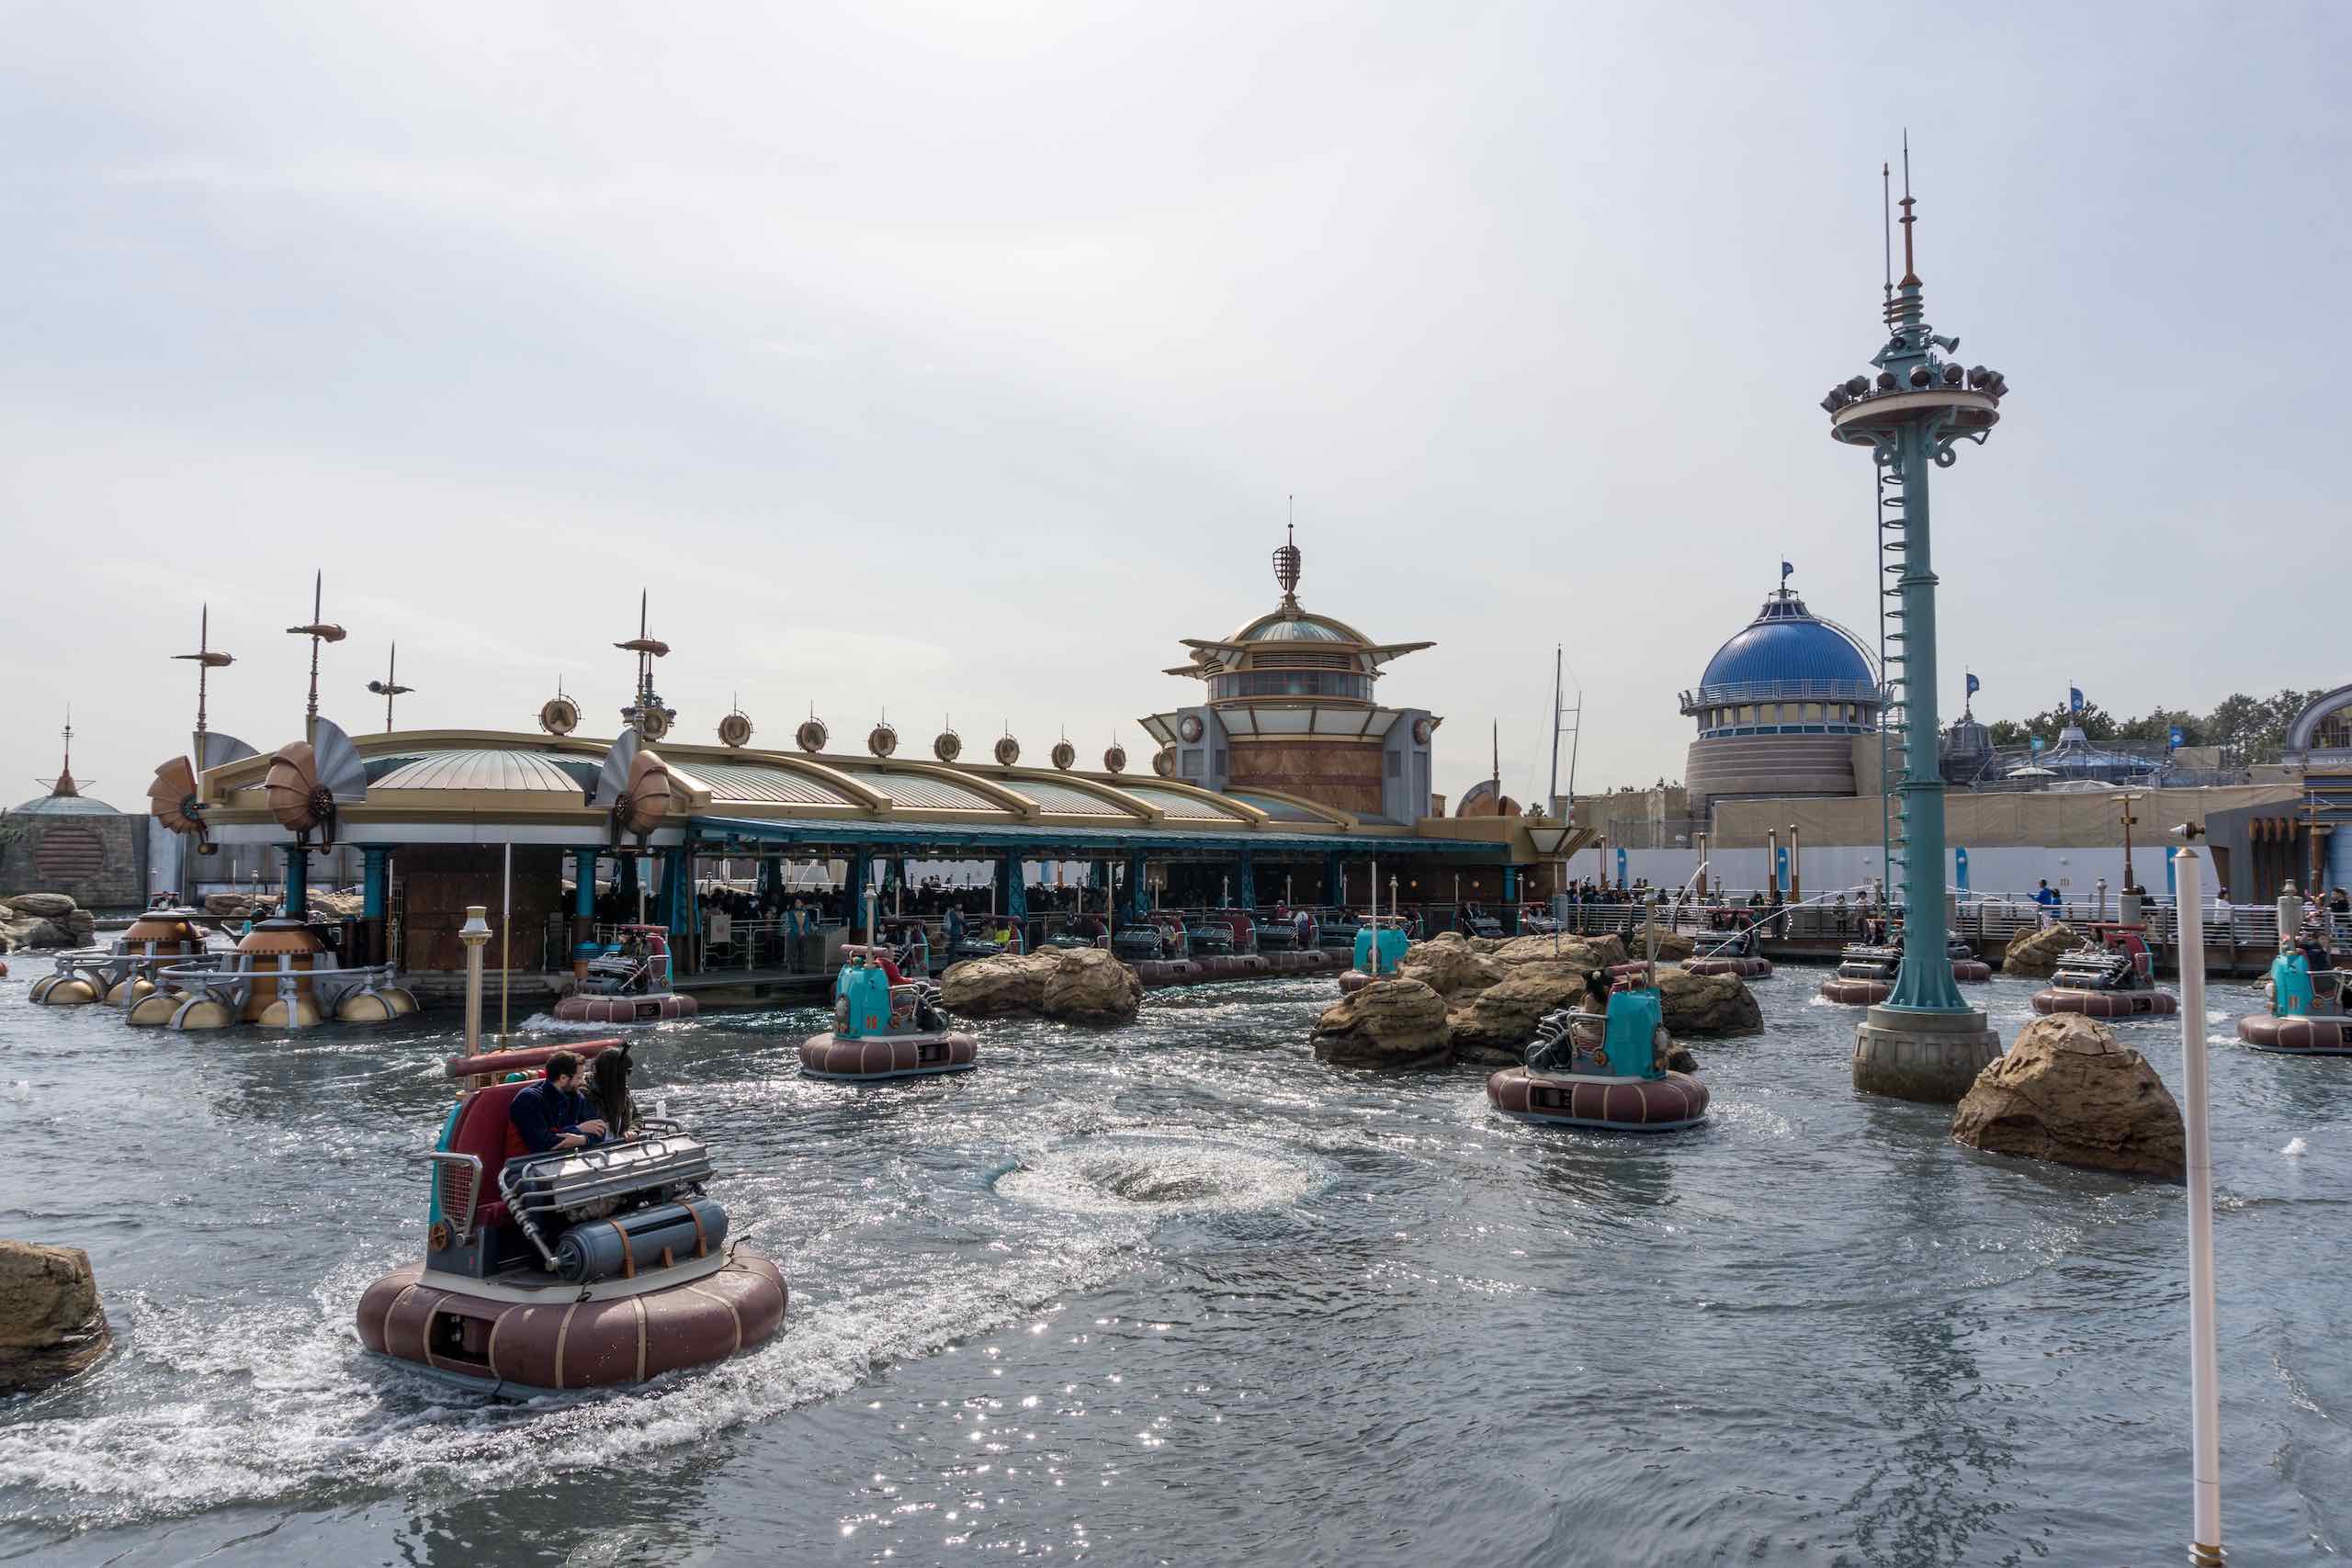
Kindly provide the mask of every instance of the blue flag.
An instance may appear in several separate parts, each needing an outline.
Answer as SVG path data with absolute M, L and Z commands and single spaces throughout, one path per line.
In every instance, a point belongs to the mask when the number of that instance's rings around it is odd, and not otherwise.
M 1781 576 L 1783 587 L 1788 577 L 1792 574 L 1794 569 L 1792 563 L 1784 559 L 1781 564 Z
M 2070 687 L 2069 697 L 2070 711 L 2078 713 L 2082 711 L 2085 705 L 2084 693 L 2077 687 Z
M 2175 725 L 2168 728 L 2168 744 L 2176 749 L 2185 743 L 2185 735 L 2182 726 Z
M 1971 672 L 1965 675 L 1965 691 L 1967 695 L 1972 697 L 1981 690 L 1981 684 L 1977 677 Z

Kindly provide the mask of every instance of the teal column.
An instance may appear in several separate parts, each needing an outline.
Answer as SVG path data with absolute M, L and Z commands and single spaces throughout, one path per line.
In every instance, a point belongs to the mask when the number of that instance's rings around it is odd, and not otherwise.
M 283 907 L 282 913 L 287 919 L 304 919 L 308 913 L 307 890 L 307 849 L 300 844 L 287 848 Z
M 1501 883 L 1503 902 L 1507 905 L 1516 905 L 1519 899 L 1519 868 L 1514 864 L 1506 864 L 1502 869 Z
M 363 918 L 380 920 L 387 913 L 390 848 L 385 846 L 364 846 L 362 850 L 363 861 Z
M 849 928 L 853 941 L 863 942 L 865 934 L 865 901 L 871 876 L 871 861 L 864 852 L 858 852 L 848 858 L 844 886 Z
M 1324 889 L 1323 901 L 1327 906 L 1344 906 L 1342 885 L 1342 863 L 1340 855 L 1337 852 L 1327 852 L 1324 858 Z
M 594 849 L 580 849 L 572 852 L 576 885 L 573 915 L 573 961 L 576 972 L 594 953 L 596 947 L 594 937 L 595 883 L 598 852 Z
M 662 905 L 673 954 L 677 953 L 683 941 L 692 934 L 694 928 L 691 867 L 692 862 L 689 851 L 682 846 L 662 852 L 663 871 Z
M 634 922 L 637 919 L 637 903 L 641 888 L 641 856 L 633 854 L 620 857 L 616 887 L 616 897 L 621 905 L 623 923 Z
M 1906 722 L 1905 771 L 1901 789 L 1906 841 L 1904 869 L 1905 916 L 1903 933 L 1903 956 L 1892 994 L 1885 1005 L 1899 1010 L 1942 1012 L 1969 1011 L 1952 978 L 1948 945 L 1944 871 L 1946 863 L 1945 786 L 1940 774 L 1934 576 L 1930 549 L 1929 490 L 1933 444 L 1927 425 L 1916 420 L 1901 428 L 1898 448 L 1904 499 L 1905 569 L 1899 581 L 1905 620 Z
M 1026 898 L 1023 862 L 1017 854 L 1004 856 L 1000 863 L 999 876 L 1002 896 L 1001 908 L 1009 918 L 1016 921 L 1025 920 L 1027 916 Z
M 1149 892 L 1147 885 L 1146 860 L 1141 852 L 1131 852 L 1126 861 L 1126 904 L 1129 920 L 1139 921 L 1149 912 Z
M 1254 872 L 1254 857 L 1252 852 L 1245 850 L 1240 852 L 1238 883 L 1238 908 L 1255 911 L 1258 903 Z

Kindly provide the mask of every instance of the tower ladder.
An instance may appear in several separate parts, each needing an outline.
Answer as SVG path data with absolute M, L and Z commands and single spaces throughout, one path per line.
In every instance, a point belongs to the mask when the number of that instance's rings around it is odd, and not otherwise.
M 1885 897 L 1891 904 L 1905 883 L 1907 852 L 1906 806 L 1900 785 L 1907 759 L 1909 677 L 1901 581 L 1908 565 L 1902 472 L 1891 445 L 1876 448 L 1876 544 L 1879 575 L 1879 651 L 1883 700 L 1879 718 L 1883 858 Z

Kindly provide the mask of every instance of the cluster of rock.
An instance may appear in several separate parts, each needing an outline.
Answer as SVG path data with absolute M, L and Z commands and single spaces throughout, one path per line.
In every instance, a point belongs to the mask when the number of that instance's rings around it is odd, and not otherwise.
M 215 892 L 203 897 L 203 912 L 209 916 L 234 919 L 247 919 L 259 910 L 275 911 L 283 901 L 282 890 L 271 888 L 256 892 Z M 359 894 L 345 894 L 311 890 L 305 896 L 310 911 L 331 920 L 362 916 L 365 897 Z
M 941 1006 L 963 1017 L 1039 1016 L 1063 1021 L 1100 1024 L 1132 1021 L 1140 1008 L 1144 986 L 1135 971 L 1104 949 L 1046 949 L 1029 954 L 966 960 L 950 966 L 941 977 Z
M 1587 975 L 1628 961 L 1620 937 L 1525 936 L 1514 939 L 1474 939 L 1450 932 L 1408 949 L 1395 980 L 1382 980 L 1345 997 L 1318 1020 L 1313 1038 L 1317 1056 L 1339 1065 L 1401 1068 L 1448 1065 L 1459 1061 L 1487 1065 L 1516 1065 L 1544 1013 L 1584 1001 Z M 1754 995 L 1736 975 L 1693 975 L 1663 959 L 1668 951 L 1690 956 L 1691 938 L 1660 931 L 1658 979 L 1668 1031 L 1677 1035 L 1760 1033 L 1763 1016 Z
M 2186 1180 L 2186 1127 L 2179 1107 L 2153 1067 L 2104 1024 L 2075 1013 L 2038 1017 L 2022 1030 L 2013 1044 L 1981 1073 L 1959 1106 L 1951 1129 L 1954 1141 L 1977 1149 L 2075 1166 L 2179 1181 Z
M 26 893 L 0 898 L 0 953 L 20 949 L 77 948 L 91 945 L 95 940 L 95 919 L 70 897 L 53 893 Z
M 83 1250 L 0 1240 L 0 1395 L 36 1389 L 80 1372 L 103 1354 L 111 1340 L 87 1256 Z
M 2067 924 L 2060 921 L 2046 928 L 2020 931 L 2006 945 L 2002 968 L 2007 975 L 2038 978 L 2052 976 L 2059 956 L 2081 943 L 2082 938 Z

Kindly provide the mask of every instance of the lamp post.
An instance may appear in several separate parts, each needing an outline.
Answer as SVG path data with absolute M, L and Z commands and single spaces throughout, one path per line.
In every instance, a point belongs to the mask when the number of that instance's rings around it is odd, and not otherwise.
M 469 906 L 467 919 L 458 934 L 465 948 L 467 982 L 465 1023 L 465 1055 L 469 1057 L 480 1056 L 483 988 L 483 950 L 492 933 L 486 920 L 486 906 Z
M 2132 870 L 2132 830 L 2138 821 L 2132 809 L 2134 804 L 2144 797 L 2144 793 L 2126 792 L 2111 795 L 2110 799 L 2118 805 L 2122 834 L 2123 865 L 2123 895 L 2135 895 L 2141 892 Z
M 2212 1220 L 2212 1173 L 2210 1132 L 2203 942 L 2183 942 L 2179 951 L 2185 1134 L 2189 1237 L 2189 1303 L 2192 1463 L 2192 1533 L 2190 1561 L 2199 1568 L 2218 1568 L 2226 1562 L 2220 1523 L 2218 1375 Z M 2202 894 L 2203 861 L 2191 841 L 2177 853 L 2174 863 L 2177 893 L 2184 908 L 2195 908 Z

